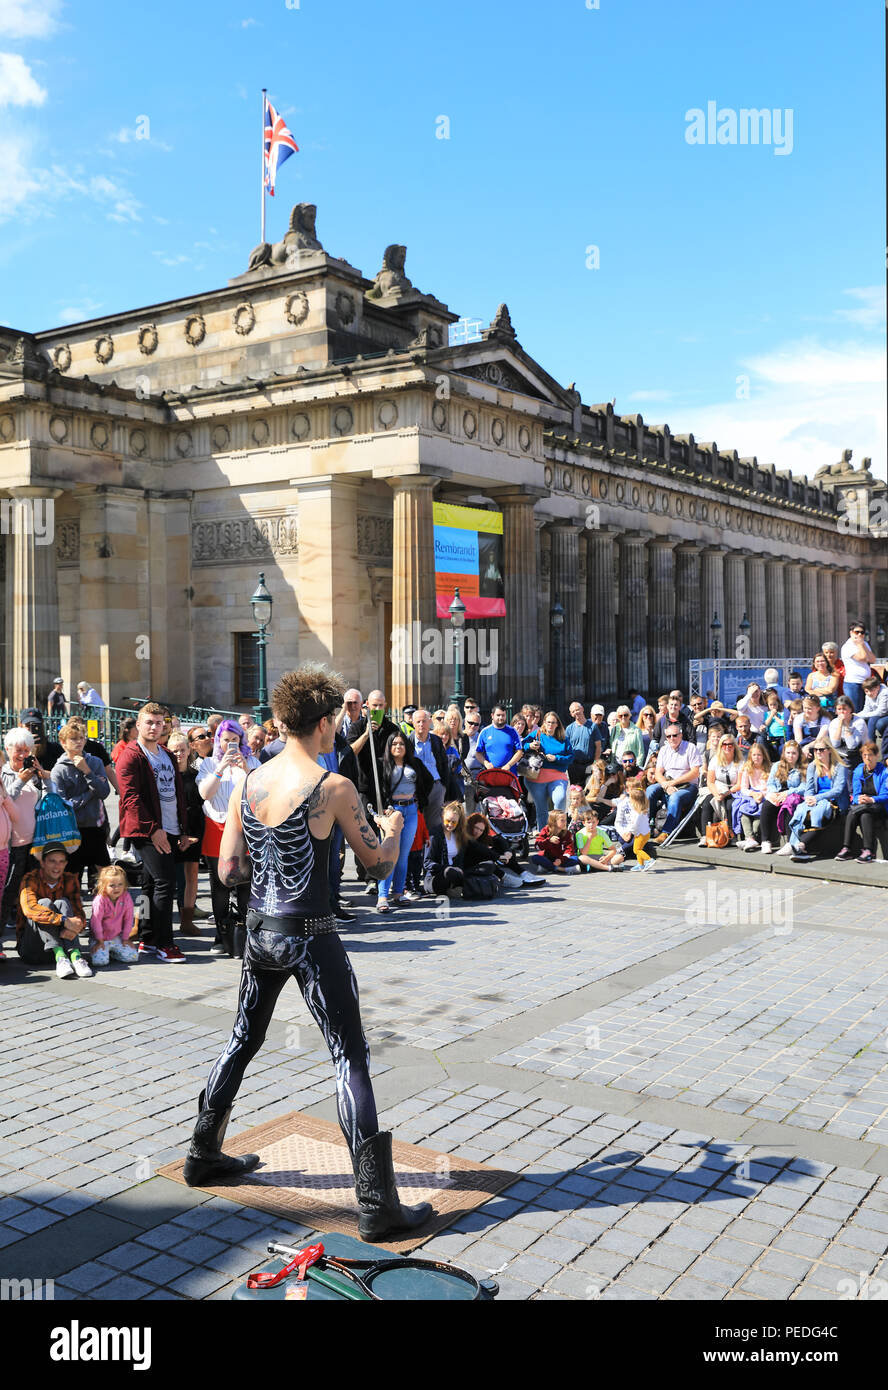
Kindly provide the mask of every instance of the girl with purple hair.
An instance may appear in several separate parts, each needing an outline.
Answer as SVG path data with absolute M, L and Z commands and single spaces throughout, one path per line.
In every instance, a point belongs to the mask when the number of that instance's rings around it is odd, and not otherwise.
M 216 925 L 216 938 L 211 949 L 212 954 L 242 957 L 246 931 L 245 919 L 249 901 L 250 882 L 237 885 L 235 890 L 237 905 L 236 914 L 232 920 L 229 888 L 221 883 L 218 873 L 219 850 L 230 798 L 235 791 L 239 791 L 248 772 L 260 765 L 250 752 L 243 728 L 233 720 L 225 720 L 216 728 L 212 756 L 202 759 L 197 770 L 197 783 L 206 819 L 201 851 L 208 865 L 213 912 Z

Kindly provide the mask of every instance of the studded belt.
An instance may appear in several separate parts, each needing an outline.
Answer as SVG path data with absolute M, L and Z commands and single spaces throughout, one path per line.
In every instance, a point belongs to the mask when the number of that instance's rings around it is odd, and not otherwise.
M 251 909 L 247 914 L 246 923 L 249 930 L 260 931 L 267 931 L 290 937 L 305 938 L 316 935 L 334 932 L 338 930 L 336 918 L 331 914 L 320 916 L 304 916 L 272 917 L 257 912 Z

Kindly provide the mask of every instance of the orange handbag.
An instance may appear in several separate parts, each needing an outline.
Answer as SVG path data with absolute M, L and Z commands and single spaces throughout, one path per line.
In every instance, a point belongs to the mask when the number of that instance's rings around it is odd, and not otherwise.
M 707 847 L 724 848 L 728 846 L 732 838 L 732 831 L 727 821 L 724 820 L 707 825 L 705 834 Z

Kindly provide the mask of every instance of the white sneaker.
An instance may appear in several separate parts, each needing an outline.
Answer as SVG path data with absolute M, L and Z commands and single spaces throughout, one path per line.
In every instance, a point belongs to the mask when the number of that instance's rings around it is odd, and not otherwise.
M 758 842 L 753 838 L 747 838 L 740 843 L 738 847 L 745 852 L 747 852 L 758 849 Z
M 56 973 L 58 978 L 63 979 L 72 978 L 74 975 L 74 968 L 67 956 L 63 956 L 56 961 Z
M 776 851 L 777 857 L 788 857 L 792 855 L 796 852 L 792 844 L 788 842 L 788 843 L 778 850 Z
M 113 939 L 108 944 L 107 950 L 106 954 L 110 954 L 110 958 L 114 960 L 127 963 L 131 963 L 138 960 L 138 952 L 134 947 L 127 944 L 118 939 Z M 97 964 L 99 963 L 94 955 L 92 963 Z
M 707 841 L 705 835 L 698 837 L 698 847 L 706 847 Z
M 101 967 L 109 965 L 109 943 L 104 943 L 95 947 L 91 954 L 91 960 L 94 967 Z
M 763 854 L 770 854 L 774 852 L 774 848 L 770 841 L 764 840 L 761 844 L 760 849 Z
M 522 870 L 520 876 L 522 883 L 527 886 L 538 886 L 543 884 L 545 880 L 542 875 L 537 875 L 528 870 Z
M 94 973 L 90 966 L 81 955 L 72 962 L 75 974 L 80 978 L 92 978 Z

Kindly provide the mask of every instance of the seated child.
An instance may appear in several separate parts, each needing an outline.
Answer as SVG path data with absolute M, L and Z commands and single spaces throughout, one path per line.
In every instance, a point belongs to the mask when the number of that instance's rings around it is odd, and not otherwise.
M 106 966 L 110 959 L 130 963 L 138 960 L 138 951 L 127 942 L 134 930 L 134 905 L 128 890 L 128 881 L 124 870 L 118 865 L 111 865 L 101 869 L 92 903 L 90 923 L 91 958 L 94 966 Z
M 566 810 L 569 832 L 575 836 L 582 826 L 582 814 L 586 804 L 583 788 L 576 784 L 570 784 L 568 794 L 568 802 Z
M 64 979 L 73 977 L 90 978 L 94 973 L 82 956 L 79 947 L 79 933 L 86 925 L 77 875 L 67 872 L 68 854 L 63 844 L 54 842 L 44 846 L 39 867 L 24 875 L 20 889 L 17 934 L 18 955 L 27 964 L 41 965 L 49 952 L 53 954 L 58 978 Z
M 616 845 L 599 830 L 599 816 L 593 807 L 587 807 L 583 810 L 580 830 L 576 833 L 575 842 L 579 861 L 585 872 L 596 870 L 611 870 L 620 866 L 624 857 Z
M 567 873 L 574 874 L 582 871 L 575 853 L 574 840 L 567 827 L 567 817 L 565 813 L 553 810 L 549 812 L 546 826 L 539 831 L 536 841 L 536 852 L 529 856 L 529 863 L 544 872 Z

